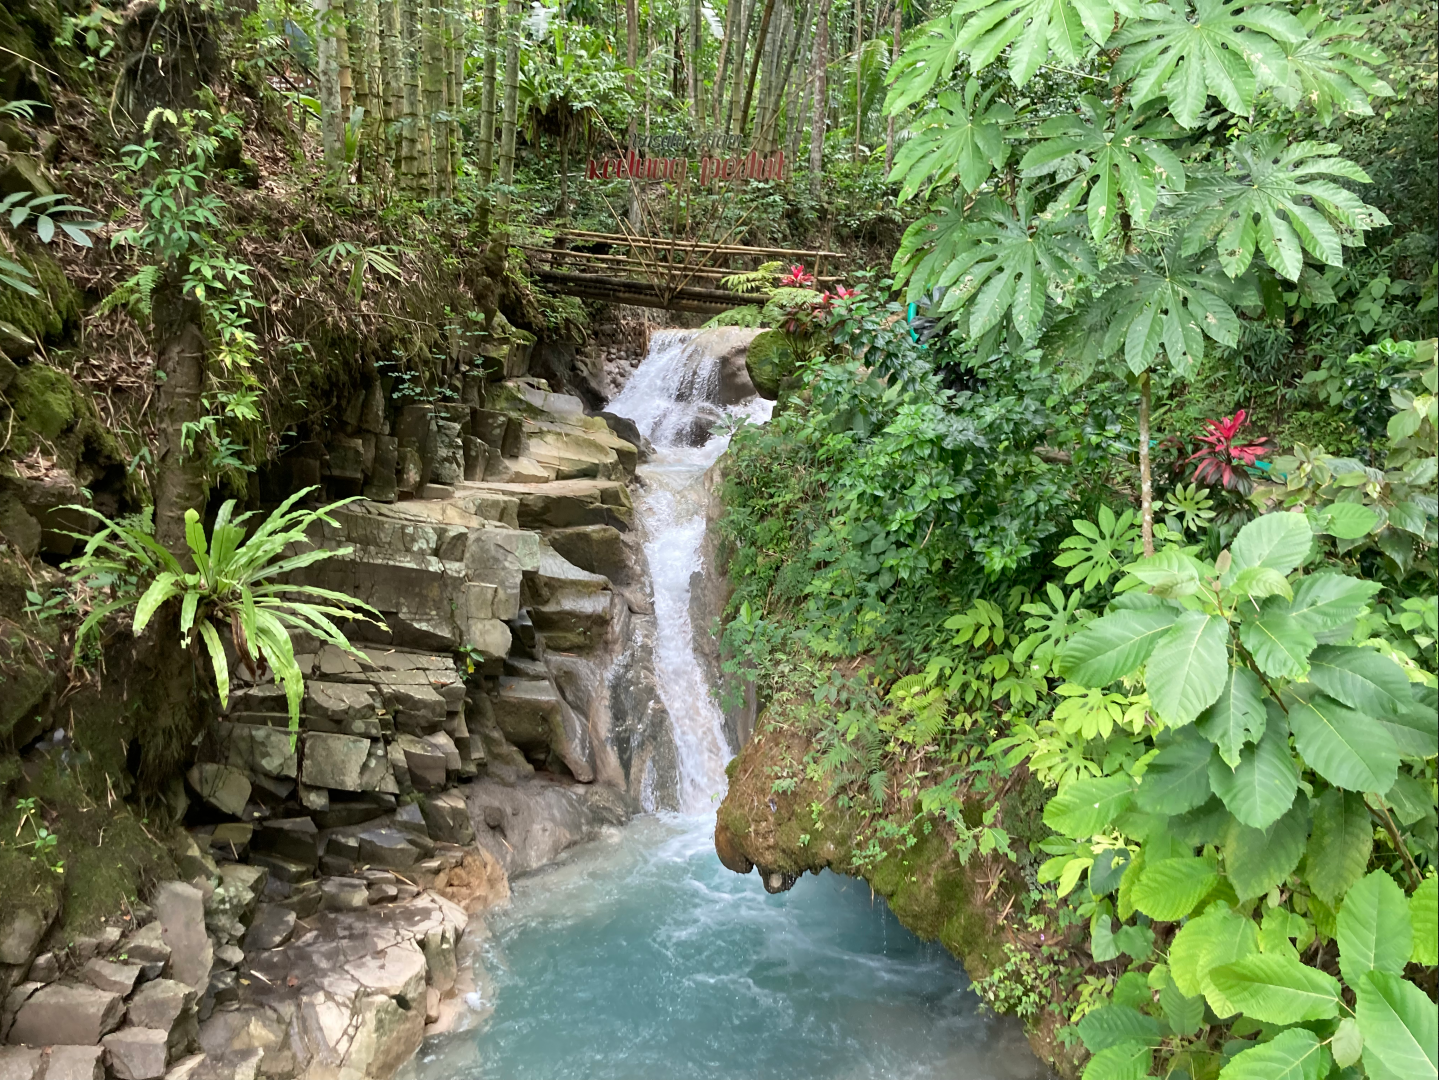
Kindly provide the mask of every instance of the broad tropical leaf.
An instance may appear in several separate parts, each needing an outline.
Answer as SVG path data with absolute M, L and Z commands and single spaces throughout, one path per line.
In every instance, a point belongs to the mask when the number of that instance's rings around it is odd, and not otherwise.
M 1236 536 L 1230 549 L 1232 557 L 1230 567 L 1223 576 L 1222 583 L 1228 585 L 1242 571 L 1249 568 L 1266 567 L 1286 576 L 1301 565 L 1310 553 L 1313 543 L 1312 529 L 1304 514 L 1278 512 L 1263 515 L 1247 523 Z
M 1113 74 L 1114 81 L 1132 81 L 1129 92 L 1134 101 L 1145 101 L 1163 94 L 1176 120 L 1186 128 L 1196 127 L 1211 93 L 1232 113 L 1249 115 L 1257 87 L 1282 85 L 1288 78 L 1281 42 L 1300 42 L 1306 37 L 1304 27 L 1282 8 L 1261 3 L 1196 0 L 1192 8 L 1182 0 L 1170 0 L 1144 9 L 1149 17 L 1132 22 L 1117 34 L 1111 45 L 1122 50 Z
M 1187 996 L 1182 993 L 1174 982 L 1170 980 L 1159 993 L 1159 1003 L 1171 1028 L 1175 1034 L 1185 1037 L 1191 1036 L 1197 1032 L 1204 1019 L 1205 1002 L 1202 995 Z
M 1103 44 L 1111 34 L 1115 18 L 1115 7 L 1132 12 L 1131 3 L 1108 4 L 1102 0 L 960 0 L 953 11 L 965 19 L 956 36 L 956 46 L 966 54 L 970 70 L 979 72 L 1009 48 L 1007 68 L 1016 87 L 1024 85 L 1053 52 L 1063 63 L 1073 64 L 1090 48 L 1086 36 L 1096 44 Z
M 1193 734 L 1192 729 L 1186 729 L 1190 737 L 1173 739 L 1149 764 L 1136 794 L 1136 801 L 1140 809 L 1151 813 L 1180 814 L 1202 805 L 1211 795 L 1208 764 L 1215 749 L 1210 742 Z
M 992 103 L 997 87 L 981 92 L 979 80 L 971 77 L 962 93 L 944 92 L 939 95 L 936 107 L 926 112 L 911 125 L 911 136 L 896 153 L 889 182 L 902 184 L 897 201 L 902 203 L 921 191 L 947 184 L 958 177 L 966 192 L 974 193 L 995 170 L 1003 167 L 1009 152 L 1002 127 L 1014 120 L 1014 112 L 1006 103 Z
M 1052 214 L 1064 213 L 1078 204 L 1088 190 L 1087 215 L 1093 238 L 1100 242 L 1115 224 L 1120 210 L 1120 198 L 1135 227 L 1143 228 L 1158 203 L 1161 188 L 1181 193 L 1185 186 L 1185 175 L 1179 157 L 1157 140 L 1181 138 L 1186 132 L 1167 118 L 1122 107 L 1117 111 L 1099 98 L 1086 94 L 1080 102 L 1080 114 L 1055 117 L 1042 122 L 1038 133 L 1042 141 L 1027 152 L 1019 165 L 1027 177 L 1047 174 L 1067 163 L 1078 162 L 1082 170 L 1047 211 Z
M 1228 679 L 1219 699 L 1202 714 L 1196 722 L 1197 729 L 1217 747 L 1220 756 L 1232 769 L 1238 765 L 1242 748 L 1248 743 L 1256 742 L 1264 734 L 1266 717 L 1263 702 L 1263 690 L 1258 678 L 1246 668 L 1231 667 Z
M 935 86 L 947 82 L 964 54 L 957 35 L 964 22 L 965 15 L 956 7 L 944 15 L 926 22 L 912 32 L 910 43 L 905 46 L 887 73 L 887 80 L 891 85 L 884 106 L 886 114 L 894 115 L 928 95 Z
M 1223 846 L 1226 875 L 1241 901 L 1252 899 L 1285 882 L 1297 866 L 1305 851 L 1305 843 L 1309 828 L 1309 815 L 1303 799 L 1299 799 L 1284 815 L 1266 830 L 1255 829 L 1236 821 L 1231 824 Z
M 1223 903 L 1214 903 L 1198 918 L 1190 919 L 1176 934 L 1170 949 L 1170 971 L 1177 987 L 1188 996 L 1202 995 L 1218 1016 L 1227 1017 L 1238 1011 L 1212 983 L 1211 974 L 1217 968 L 1258 952 L 1258 930 L 1253 921 L 1236 913 Z
M 1214 986 L 1245 1014 L 1267 1023 L 1286 1025 L 1332 1018 L 1338 1016 L 1340 984 L 1335 978 L 1290 956 L 1269 954 L 1249 956 L 1214 970 L 1210 976 Z
M 1316 636 L 1340 629 L 1357 618 L 1381 587 L 1379 583 L 1327 572 L 1306 575 L 1298 582 L 1289 612 L 1303 627 Z
M 1432 874 L 1420 884 L 1410 898 L 1410 912 L 1413 934 L 1411 962 L 1432 967 L 1439 963 L 1439 879 Z
M 1247 825 L 1265 830 L 1283 815 L 1292 804 L 1299 780 L 1299 772 L 1289 748 L 1287 729 L 1271 715 L 1267 718 L 1266 733 L 1257 745 L 1243 748 L 1238 766 L 1231 770 L 1218 756 L 1210 760 L 1210 786 L 1236 819 Z
M 1316 648 L 1317 640 L 1292 613 L 1292 602 L 1276 596 L 1266 600 L 1256 618 L 1247 618 L 1240 624 L 1239 639 L 1253 656 L 1261 671 L 1272 678 L 1299 678 L 1308 671 L 1308 656 Z
M 1145 868 L 1133 892 L 1133 901 L 1136 908 L 1153 919 L 1164 921 L 1175 921 L 1188 915 L 1219 881 L 1219 876 L 1211 862 L 1190 855 L 1159 860 Z
M 1399 715 L 1407 711 L 1412 704 L 1408 680 L 1403 671 L 1393 661 L 1370 648 L 1319 646 L 1309 658 L 1310 667 L 1309 680 L 1332 697 L 1353 708 L 1374 717 Z
M 1248 269 L 1257 247 L 1272 270 L 1289 281 L 1298 280 L 1306 252 L 1326 265 L 1343 265 L 1343 246 L 1362 246 L 1366 230 L 1389 224 L 1386 216 L 1326 176 L 1368 184 L 1370 178 L 1355 164 L 1337 156 L 1339 145 L 1305 142 L 1287 145 L 1280 136 L 1257 136 L 1234 145 L 1234 166 L 1191 187 L 1197 211 L 1193 235 L 1213 238 L 1222 268 L 1233 279 Z
M 1336 19 L 1315 4 L 1299 12 L 1299 19 L 1309 34 L 1299 43 L 1280 41 L 1288 66 L 1289 77 L 1286 84 L 1275 88 L 1275 96 L 1290 108 L 1297 110 L 1304 104 L 1311 104 L 1324 126 L 1330 124 L 1336 111 L 1351 115 L 1372 115 L 1369 97 L 1394 97 L 1393 89 L 1370 69 L 1385 63 L 1385 53 L 1361 40 L 1371 19 L 1365 16 L 1348 16 Z
M 908 229 L 893 262 L 897 285 L 908 281 L 911 302 L 938 286 L 947 290 L 936 314 L 951 314 L 972 339 L 1003 325 L 1006 316 L 1021 338 L 1031 342 L 1042 331 L 1047 297 L 1062 297 L 1090 265 L 1088 247 L 1077 238 L 1068 219 L 1053 222 L 1034 216 L 1026 197 L 1019 200 L 1017 214 L 998 198 L 983 197 L 967 212 L 956 202 L 942 199 L 936 209 Z
M 1274 1039 L 1235 1055 L 1219 1073 L 1219 1080 L 1318 1080 L 1328 1072 L 1331 1058 L 1327 1049 L 1312 1032 L 1302 1028 L 1294 1028 L 1280 1032 Z
M 1063 646 L 1056 667 L 1063 677 L 1084 686 L 1103 687 L 1121 677 L 1131 674 L 1147 661 L 1160 640 L 1167 634 L 1178 618 L 1178 611 L 1168 605 L 1149 609 L 1118 611 L 1087 623 Z
M 1228 623 L 1221 618 L 1196 611 L 1184 611 L 1166 636 L 1157 643 L 1146 667 L 1145 684 L 1158 715 L 1169 724 L 1178 726 L 1193 722 L 1201 712 L 1217 700 L 1224 688 L 1229 670 L 1227 648 L 1229 637 Z
M 1142 1080 L 1148 1075 L 1153 1062 L 1153 1050 L 1145 1043 L 1131 1041 L 1112 1046 L 1094 1055 L 1086 1065 L 1082 1080 Z
M 1364 973 L 1355 987 L 1357 1020 L 1364 1040 L 1363 1061 L 1370 1080 L 1430 1080 L 1439 1074 L 1439 1056 L 1436 1052 L 1436 1043 L 1439 1039 L 1439 1012 L 1421 989 L 1399 976 L 1378 971 Z
M 1311 686 L 1300 685 L 1285 691 L 1296 748 L 1310 766 L 1333 785 L 1347 790 L 1383 794 L 1393 785 L 1399 767 L 1399 753 L 1392 737 L 1384 727 L 1372 719 L 1339 703 Z
M 1108 1005 L 1087 1013 L 1077 1026 L 1086 1049 L 1094 1053 L 1128 1042 L 1137 1042 L 1156 1046 L 1162 1038 L 1158 1022 L 1134 1008 L 1122 1005 Z
M 1336 939 L 1339 949 L 1339 966 L 1348 985 L 1357 989 L 1361 984 L 1363 974 L 1372 970 L 1397 975 L 1402 974 L 1412 951 L 1412 930 L 1407 899 L 1398 884 L 1384 870 L 1374 870 L 1349 890 L 1338 913 Z
M 1361 795 L 1331 787 L 1314 800 L 1312 827 L 1305 859 L 1305 877 L 1316 896 L 1333 908 L 1354 883 L 1360 879 L 1368 863 L 1373 844 L 1373 825 L 1369 811 Z
M 1043 817 L 1046 825 L 1064 835 L 1079 839 L 1091 837 L 1108 826 L 1113 819 L 1131 804 L 1133 793 L 1132 781 L 1124 776 L 1087 778 L 1074 781 L 1065 786 L 1046 804 Z

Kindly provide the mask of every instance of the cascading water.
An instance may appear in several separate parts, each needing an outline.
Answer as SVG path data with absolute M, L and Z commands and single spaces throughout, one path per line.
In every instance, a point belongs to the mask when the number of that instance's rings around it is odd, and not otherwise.
M 724 767 L 733 751 L 726 743 L 721 712 L 713 700 L 692 646 L 690 613 L 690 579 L 699 566 L 699 552 L 706 526 L 704 474 L 726 449 L 729 437 L 709 430 L 723 421 L 767 421 L 771 404 L 757 396 L 723 407 L 721 357 L 695 331 L 665 330 L 654 334 L 648 355 L 609 409 L 632 420 L 656 450 L 653 458 L 639 470 L 644 489 L 635 505 L 653 588 L 656 622 L 655 673 L 662 700 L 670 716 L 679 765 L 679 809 L 692 814 L 711 808 L 713 796 L 724 794 Z
M 681 814 L 648 814 L 515 883 L 510 907 L 487 915 L 481 987 L 471 1002 L 484 1016 L 475 1032 L 430 1046 L 411 1072 L 414 1080 L 737 1080 L 764 1075 L 796 1080 L 942 1080 L 1036 1080 L 1045 1074 L 1015 1022 L 981 1015 L 960 965 L 942 948 L 914 938 L 862 883 L 828 874 L 803 879 L 783 895 L 767 895 L 753 877 L 740 877 L 722 868 L 713 850 L 713 797 L 723 793 L 730 749 L 694 649 L 689 614 L 690 580 L 699 563 L 705 524 L 704 474 L 725 449 L 729 438 L 709 430 L 725 419 L 767 421 L 770 404 L 737 393 L 735 371 L 724 371 L 721 352 L 693 331 L 661 331 L 652 338 L 649 355 L 609 408 L 633 420 L 657 451 L 641 471 L 644 490 L 635 503 L 653 584 L 656 621 L 655 676 L 672 725 L 679 763 Z

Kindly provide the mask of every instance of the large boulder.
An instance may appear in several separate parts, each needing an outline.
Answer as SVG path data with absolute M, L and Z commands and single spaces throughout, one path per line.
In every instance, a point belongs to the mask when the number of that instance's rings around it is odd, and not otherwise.
M 19 1009 L 8 1035 L 9 1043 L 39 1046 L 62 1044 L 95 1045 L 121 1022 L 125 1012 L 124 1000 L 119 994 L 90 986 L 58 983 L 41 988 L 27 998 Z
M 797 365 L 797 359 L 783 335 L 778 330 L 767 330 L 755 336 L 749 345 L 745 358 L 746 371 L 755 390 L 760 396 L 772 401 L 777 399 L 783 383 L 794 375 Z
M 126 1027 L 105 1037 L 103 1041 L 110 1069 L 119 1080 L 157 1080 L 165 1074 L 168 1056 L 167 1049 L 167 1031 L 137 1027 Z

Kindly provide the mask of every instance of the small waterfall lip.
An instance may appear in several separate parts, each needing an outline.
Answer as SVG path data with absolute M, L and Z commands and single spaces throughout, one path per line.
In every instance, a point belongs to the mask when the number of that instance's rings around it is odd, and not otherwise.
M 655 447 L 655 456 L 639 470 L 645 486 L 635 504 L 653 589 L 656 624 L 655 671 L 657 686 L 669 716 L 679 765 L 678 803 L 683 813 L 707 813 L 727 787 L 724 768 L 735 749 L 728 745 L 720 712 L 694 650 L 690 612 L 690 579 L 695 572 L 704 570 L 700 553 L 707 524 L 704 474 L 726 449 L 730 436 L 710 430 L 725 420 L 763 423 L 769 419 L 771 404 L 757 396 L 730 406 L 719 405 L 722 357 L 706 346 L 704 331 L 669 329 L 652 333 L 647 356 L 608 408 L 630 419 Z

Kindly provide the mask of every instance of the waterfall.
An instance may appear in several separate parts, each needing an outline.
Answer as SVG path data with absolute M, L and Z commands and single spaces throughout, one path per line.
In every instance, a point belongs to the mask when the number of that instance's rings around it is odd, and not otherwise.
M 648 354 L 608 409 L 634 421 L 642 434 L 654 444 L 655 454 L 639 471 L 644 488 L 635 505 L 653 588 L 656 623 L 655 672 L 659 693 L 669 715 L 679 766 L 679 806 L 685 813 L 707 812 L 726 787 L 724 768 L 732 751 L 725 738 L 722 716 L 694 652 L 690 611 L 690 578 L 701 566 L 700 550 L 706 526 L 705 474 L 727 447 L 729 435 L 711 433 L 711 428 L 728 422 L 768 421 L 771 403 L 753 395 L 752 387 L 738 388 L 724 370 L 748 341 L 731 331 L 662 330 L 652 335 Z

